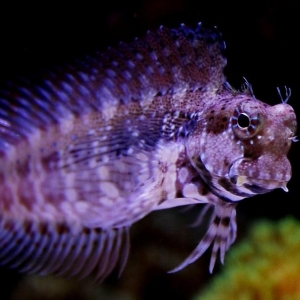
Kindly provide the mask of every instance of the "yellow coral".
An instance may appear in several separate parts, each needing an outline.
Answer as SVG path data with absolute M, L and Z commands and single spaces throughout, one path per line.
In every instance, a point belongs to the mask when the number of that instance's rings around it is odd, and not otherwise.
M 226 261 L 226 266 L 223 271 L 213 281 L 206 290 L 196 297 L 195 300 L 226 300 L 230 299 L 241 300 L 287 300 L 300 299 L 300 222 L 292 218 L 286 218 L 279 222 L 261 221 L 254 225 L 246 241 L 242 242 L 229 252 Z

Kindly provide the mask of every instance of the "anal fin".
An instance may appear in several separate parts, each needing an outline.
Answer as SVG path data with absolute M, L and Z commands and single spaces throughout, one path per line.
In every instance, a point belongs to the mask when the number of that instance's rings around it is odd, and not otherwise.
M 126 265 L 129 249 L 129 227 L 103 229 L 97 228 L 87 228 L 83 227 L 73 230 L 67 224 L 41 223 L 34 221 L 20 221 L 6 220 L 3 216 L 0 220 L 0 264 L 24 272 L 43 275 L 48 275 L 50 274 L 68 277 L 84 278 L 90 275 L 98 281 L 103 281 L 118 265 L 120 274 Z

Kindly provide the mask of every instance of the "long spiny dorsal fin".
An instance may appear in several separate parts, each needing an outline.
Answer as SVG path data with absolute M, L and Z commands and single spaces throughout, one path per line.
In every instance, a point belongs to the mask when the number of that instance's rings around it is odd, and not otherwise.
M 226 63 L 223 53 L 225 45 L 220 34 L 215 30 L 204 30 L 200 24 L 193 30 L 183 25 L 177 29 L 170 29 L 162 27 L 155 32 L 150 32 L 143 38 L 137 39 L 131 44 L 121 43 L 118 47 L 108 49 L 105 53 L 88 56 L 71 64 L 33 76 L 27 80 L 23 79 L 13 80 L 0 89 L 0 150 L 5 151 L 10 144 L 14 144 L 21 139 L 25 139 L 38 128 L 44 130 L 54 123 L 59 123 L 61 119 L 67 119 L 70 115 L 78 116 L 93 110 L 101 112 L 104 107 L 125 104 L 131 101 L 136 101 L 146 106 L 149 101 L 158 95 L 179 93 L 196 90 L 212 94 L 222 87 L 224 80 L 223 70 Z

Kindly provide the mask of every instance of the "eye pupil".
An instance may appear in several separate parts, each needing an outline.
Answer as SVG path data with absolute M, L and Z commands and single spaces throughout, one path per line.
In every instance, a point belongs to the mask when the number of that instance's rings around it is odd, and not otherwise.
M 238 117 L 238 118 L 237 122 L 239 127 L 243 129 L 248 128 L 250 125 L 250 119 L 248 115 L 244 113 L 241 113 Z

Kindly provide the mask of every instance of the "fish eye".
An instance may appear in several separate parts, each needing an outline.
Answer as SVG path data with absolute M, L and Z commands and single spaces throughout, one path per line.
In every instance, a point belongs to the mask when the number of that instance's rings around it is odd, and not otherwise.
M 249 116 L 245 113 L 241 113 L 238 117 L 237 121 L 237 125 L 238 125 L 240 129 L 245 129 L 249 127 L 250 125 L 250 120 Z
M 239 106 L 237 106 L 231 118 L 232 129 L 237 137 L 243 139 L 248 139 L 253 137 L 258 132 L 262 122 L 261 117 L 258 113 L 252 113 L 248 111 L 244 111 L 244 110 L 240 104 Z

